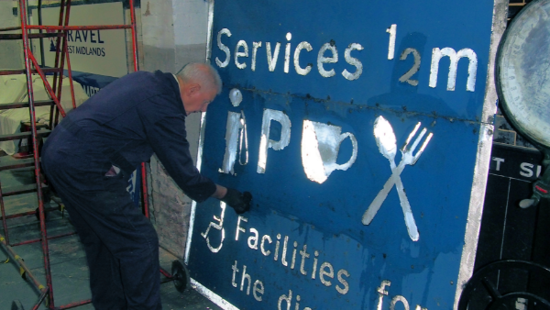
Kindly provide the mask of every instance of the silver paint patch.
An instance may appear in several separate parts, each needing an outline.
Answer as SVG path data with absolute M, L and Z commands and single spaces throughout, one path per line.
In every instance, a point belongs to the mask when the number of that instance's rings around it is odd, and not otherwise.
M 218 172 L 235 175 L 234 170 L 234 166 L 237 156 L 239 157 L 239 163 L 245 166 L 248 162 L 248 144 L 246 122 L 243 110 L 239 113 L 229 111 L 228 113 L 226 127 L 226 147 L 222 167 Z M 237 89 L 235 88 L 230 91 L 229 96 L 231 103 L 234 107 L 238 107 L 242 101 L 242 93 Z M 244 161 L 242 159 L 244 155 Z
M 234 107 L 238 107 L 242 101 L 242 94 L 240 90 L 236 88 L 232 88 L 229 94 L 230 101 L 231 103 Z
M 207 15 L 207 30 L 206 51 L 206 62 L 209 63 L 211 62 L 212 47 L 213 27 L 213 0 L 208 0 Z
M 405 49 L 400 57 L 400 60 L 404 60 L 406 59 L 408 55 L 412 53 L 414 58 L 414 62 L 413 67 L 402 76 L 398 80 L 403 83 L 406 82 L 411 85 L 413 86 L 417 86 L 418 84 L 418 80 L 414 80 L 410 78 L 418 72 L 421 64 L 421 57 L 419 53 L 416 49 L 412 48 L 409 48 Z
M 197 281 L 195 279 L 191 278 L 191 284 L 194 289 L 202 295 L 207 297 L 210 300 L 216 304 L 216 305 L 225 310 L 238 310 L 240 309 L 236 307 L 215 293 L 213 292 Z
M 499 43 L 507 25 L 508 5 L 508 0 L 494 0 L 491 41 L 489 56 L 489 61 L 487 66 L 485 92 L 483 107 L 482 118 L 479 130 L 479 139 L 475 166 L 467 219 L 466 228 L 459 273 L 456 286 L 455 299 L 453 309 L 457 309 L 459 299 L 462 293 L 463 288 L 472 275 L 474 267 L 484 201 L 491 155 L 494 128 L 493 124 L 493 118 L 496 113 L 496 104 L 497 96 L 495 87 L 494 74 L 495 59 Z
M 358 146 L 357 140 L 353 134 L 348 132 L 341 134 L 342 127 L 312 121 L 308 120 L 304 120 L 303 125 L 303 129 L 301 151 L 302 163 L 306 174 L 309 180 L 316 182 L 320 184 L 326 181 L 327 179 L 334 170 L 340 170 L 345 171 L 353 165 L 357 158 Z M 343 164 L 337 164 L 336 162 L 339 151 L 340 145 L 348 136 L 352 143 L 353 151 L 349 160 Z
M 228 112 L 226 128 L 226 134 L 225 138 L 226 142 L 226 148 L 224 156 L 222 168 L 220 172 L 234 175 L 234 165 L 236 160 L 237 154 L 237 150 L 239 139 L 239 133 L 243 128 L 240 121 L 241 117 L 241 113 Z
M 264 174 L 266 169 L 267 157 L 267 150 L 271 148 L 277 151 L 284 149 L 290 143 L 291 125 L 291 121 L 287 115 L 280 111 L 269 109 L 265 109 L 263 114 L 260 145 L 259 152 L 259 157 L 257 169 L 257 173 Z M 271 121 L 276 121 L 280 123 L 282 127 L 279 141 L 270 140 L 270 133 Z

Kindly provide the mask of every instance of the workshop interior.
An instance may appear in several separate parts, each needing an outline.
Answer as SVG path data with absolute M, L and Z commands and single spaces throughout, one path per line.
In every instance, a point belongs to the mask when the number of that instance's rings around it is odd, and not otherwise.
M 88 262 L 81 241 L 63 201 L 41 167 L 42 146 L 62 120 L 114 81 L 138 71 L 177 73 L 188 63 L 208 63 L 219 72 L 223 86 L 206 111 L 185 116 L 185 140 L 196 168 L 215 183 L 244 192 L 251 210 L 239 214 L 218 198 L 195 202 L 174 181 L 156 153 L 134 169 L 126 189 L 136 208 L 150 221 L 158 234 L 162 309 L 319 310 L 323 309 L 416 310 L 550 309 L 550 0 L 435 1 L 334 1 L 177 0 L 0 0 L 0 309 L 93 309 Z

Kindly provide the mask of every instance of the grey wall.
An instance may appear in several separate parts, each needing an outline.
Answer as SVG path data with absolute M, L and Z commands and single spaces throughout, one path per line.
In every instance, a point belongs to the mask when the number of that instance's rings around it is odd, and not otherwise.
M 143 63 L 141 69 L 149 71 L 159 70 L 175 73 L 185 64 L 189 62 L 204 62 L 206 56 L 207 14 L 208 2 L 201 0 L 142 0 L 141 15 L 141 28 Z M 151 205 L 150 209 L 154 217 L 161 246 L 179 257 L 183 258 L 191 208 L 191 200 L 184 194 L 167 174 L 155 155 L 151 160 L 149 185 L 150 189 Z M 200 124 L 200 114 L 194 114 L 187 117 L 187 136 L 191 146 L 191 152 L 196 163 Z
M 24 69 L 22 42 L 21 40 L 0 40 L 0 69 L 8 70 L 11 69 Z M 0 1 L 0 28 L 4 28 L 20 26 L 20 19 L 18 15 L 13 16 L 13 7 L 18 3 L 11 1 Z M 22 33 L 19 31 L 14 31 L 4 32 L 0 33 Z

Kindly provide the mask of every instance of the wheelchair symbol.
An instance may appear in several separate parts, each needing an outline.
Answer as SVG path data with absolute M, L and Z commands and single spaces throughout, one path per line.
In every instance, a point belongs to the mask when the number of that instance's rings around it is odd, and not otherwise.
M 223 242 L 225 238 L 225 230 L 223 227 L 224 216 L 226 207 L 226 203 L 222 202 L 220 202 L 221 213 L 219 218 L 214 215 L 213 216 L 214 220 L 218 222 L 217 223 L 213 222 L 211 222 L 204 233 L 201 233 L 201 235 L 206 241 L 208 248 L 212 251 L 210 252 L 216 253 L 220 251 L 223 245 Z M 213 247 L 210 242 L 209 236 L 208 235 L 210 231 L 211 228 L 221 231 L 221 239 L 219 242 L 219 246 L 217 247 Z

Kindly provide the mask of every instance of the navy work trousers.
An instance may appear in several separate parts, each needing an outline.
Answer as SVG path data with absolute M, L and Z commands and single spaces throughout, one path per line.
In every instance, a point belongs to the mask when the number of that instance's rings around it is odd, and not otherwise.
M 70 218 L 78 233 L 85 249 L 90 275 L 90 285 L 92 293 L 92 302 L 95 308 L 103 310 L 140 309 L 161 309 L 158 240 L 156 232 L 150 221 L 135 206 L 126 190 L 127 180 L 122 174 L 114 176 L 99 175 L 90 170 L 91 162 L 86 163 L 85 157 L 65 155 L 63 149 L 45 145 L 42 157 L 42 166 L 48 180 L 56 190 L 68 210 Z M 53 136 L 50 142 L 54 143 L 57 137 Z M 80 143 L 76 142 L 72 147 L 78 147 Z M 93 156 L 93 153 L 81 156 Z

